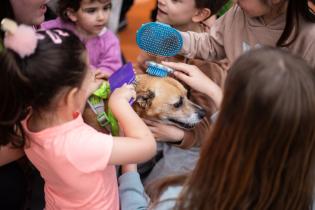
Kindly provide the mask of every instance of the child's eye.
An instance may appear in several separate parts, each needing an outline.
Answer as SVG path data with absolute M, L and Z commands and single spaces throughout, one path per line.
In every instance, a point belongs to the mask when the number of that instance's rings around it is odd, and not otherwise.
M 172 0 L 173 3 L 177 3 L 181 1 L 179 0 Z
M 94 8 L 87 8 L 83 10 L 84 12 L 89 13 L 90 13 L 90 14 L 95 12 L 97 10 Z
M 104 5 L 104 9 L 103 7 L 104 11 L 109 10 L 112 8 L 112 4 L 110 3 L 109 5 L 108 3 L 105 7 Z

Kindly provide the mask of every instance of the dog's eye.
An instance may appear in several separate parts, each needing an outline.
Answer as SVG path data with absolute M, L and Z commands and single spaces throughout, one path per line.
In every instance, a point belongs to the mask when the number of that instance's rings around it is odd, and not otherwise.
M 176 103 L 172 105 L 176 108 L 177 108 L 181 107 L 183 104 L 183 97 L 180 97 L 180 100 Z

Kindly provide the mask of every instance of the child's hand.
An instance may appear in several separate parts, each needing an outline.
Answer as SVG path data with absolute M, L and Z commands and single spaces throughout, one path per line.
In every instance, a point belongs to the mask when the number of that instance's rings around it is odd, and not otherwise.
M 122 174 L 129 172 L 137 172 L 137 164 L 126 164 L 128 165 L 123 165 L 121 169 Z
M 181 129 L 175 126 L 163 124 L 161 123 L 149 120 L 144 120 L 144 121 L 147 125 L 153 134 L 157 141 L 163 141 L 167 140 L 169 142 L 178 142 L 182 140 L 184 136 L 184 131 Z
M 117 105 L 116 102 L 121 101 L 125 101 L 129 102 L 132 98 L 135 99 L 136 97 L 136 93 L 135 89 L 133 85 L 130 85 L 124 84 L 122 87 L 115 89 L 113 93 L 111 95 L 109 99 L 109 102 L 110 106 L 114 106 Z
M 219 107 L 222 99 L 222 91 L 220 87 L 208 77 L 197 67 L 196 66 L 183 63 L 166 62 L 162 62 L 162 64 L 169 67 L 174 69 L 175 70 L 173 74 L 177 78 L 181 80 L 194 89 L 201 92 L 206 94 L 214 100 L 217 106 L 218 107 Z
M 85 96 L 89 97 L 92 93 L 98 89 L 104 80 L 102 79 L 98 79 L 96 75 L 96 72 L 92 71 L 88 71 L 87 73 L 87 77 L 89 77 L 83 82 L 87 82 L 83 86 L 87 95 Z
M 98 69 L 96 70 L 95 71 L 95 77 L 96 79 L 100 79 L 104 80 L 109 78 L 112 73 L 108 72 L 106 72 L 102 71 Z

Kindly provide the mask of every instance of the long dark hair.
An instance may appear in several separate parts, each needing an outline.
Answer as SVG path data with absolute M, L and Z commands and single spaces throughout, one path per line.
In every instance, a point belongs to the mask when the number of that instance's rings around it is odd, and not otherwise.
M 315 23 L 315 17 L 314 13 L 311 12 L 308 6 L 308 0 L 286 0 L 288 3 L 286 17 L 286 24 L 283 32 L 281 36 L 277 42 L 277 46 L 284 47 L 291 45 L 296 39 L 299 33 L 300 29 L 300 18 L 303 18 L 305 21 Z
M 287 52 L 273 49 L 260 49 L 244 54 L 235 62 L 227 78 L 221 110 L 210 138 L 202 147 L 200 158 L 196 167 L 187 181 L 177 202 L 175 209 L 180 210 L 247 210 L 251 209 L 260 210 L 311 210 L 314 186 L 315 124 L 315 71 L 301 59 L 293 56 Z
M 78 11 L 81 5 L 82 0 L 58 0 L 57 7 L 57 11 L 58 15 L 63 21 L 67 22 L 71 22 L 71 21 L 68 17 L 66 13 L 67 11 L 67 9 L 72 9 L 74 11 Z M 90 2 L 98 1 L 101 2 L 107 1 L 105 0 L 90 0 Z
M 78 38 L 70 32 L 62 31 L 68 33 L 68 36 L 59 36 L 62 40 L 62 44 L 55 44 L 45 30 L 37 33 L 44 37 L 39 41 L 35 52 L 31 55 L 22 59 L 14 51 L 7 49 L 0 53 L 0 96 L 1 100 L 0 107 L 0 145 L 5 145 L 10 142 L 16 146 L 23 146 L 24 144 L 20 127 L 20 121 L 24 119 L 27 114 L 29 106 L 36 111 L 48 108 L 55 96 L 66 87 L 80 87 L 86 72 L 87 66 L 84 58 L 85 48 Z M 51 30 L 50 33 L 56 34 L 62 30 Z

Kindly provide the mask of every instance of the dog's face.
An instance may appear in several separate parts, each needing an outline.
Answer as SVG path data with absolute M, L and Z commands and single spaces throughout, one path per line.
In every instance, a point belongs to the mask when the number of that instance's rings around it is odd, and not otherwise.
M 190 101 L 187 97 L 187 91 L 181 83 L 174 79 L 169 77 L 163 78 L 156 77 L 150 76 L 146 74 L 137 75 L 137 84 L 136 86 L 137 98 L 134 104 L 134 108 L 137 113 L 143 118 L 147 119 L 151 119 L 159 121 L 163 123 L 175 125 L 179 127 L 187 129 L 192 128 L 199 122 L 200 122 L 205 115 L 205 110 L 196 104 Z

